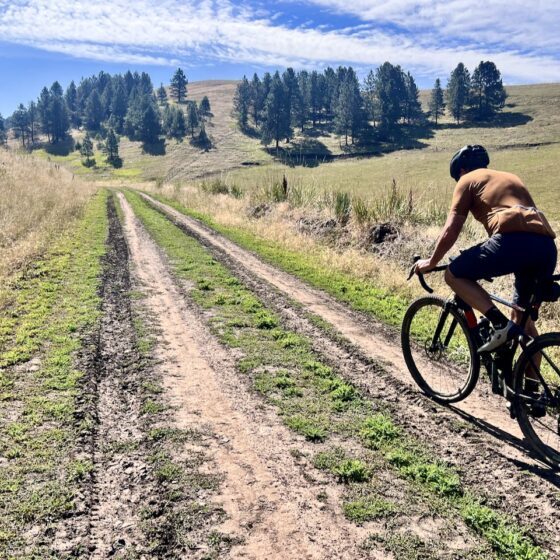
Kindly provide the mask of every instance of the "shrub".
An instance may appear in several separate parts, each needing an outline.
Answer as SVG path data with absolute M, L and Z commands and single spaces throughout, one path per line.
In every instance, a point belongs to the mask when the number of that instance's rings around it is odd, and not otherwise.
M 368 206 L 366 202 L 360 197 L 354 196 L 352 199 L 352 211 L 357 224 L 362 226 L 368 223 L 370 219 L 370 211 Z
M 220 179 L 216 179 L 208 183 L 206 181 L 201 184 L 201 188 L 203 191 L 213 195 L 222 194 L 229 194 L 229 189 L 227 185 Z
M 336 192 L 335 195 L 334 209 L 336 218 L 339 223 L 344 226 L 348 223 L 350 216 L 351 206 L 350 195 L 345 192 Z

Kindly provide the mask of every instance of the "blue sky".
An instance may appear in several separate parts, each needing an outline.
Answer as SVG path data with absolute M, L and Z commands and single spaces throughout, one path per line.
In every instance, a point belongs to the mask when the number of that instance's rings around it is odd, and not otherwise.
M 243 2 L 224 0 L 0 0 L 0 113 L 9 115 L 20 101 L 26 102 L 36 97 L 41 87 L 58 79 L 64 87 L 72 80 L 104 70 L 113 73 L 129 69 L 149 71 L 155 84 L 166 82 L 176 66 L 183 67 L 191 81 L 212 78 L 238 78 L 244 74 L 289 66 L 297 68 L 322 68 L 327 65 L 352 64 L 362 75 L 388 60 L 412 72 L 421 87 L 430 87 L 438 76 L 444 81 L 460 60 L 472 69 L 480 60 L 493 60 L 502 72 L 505 83 L 560 82 L 560 4 L 555 0 L 372 0 L 248 0 Z

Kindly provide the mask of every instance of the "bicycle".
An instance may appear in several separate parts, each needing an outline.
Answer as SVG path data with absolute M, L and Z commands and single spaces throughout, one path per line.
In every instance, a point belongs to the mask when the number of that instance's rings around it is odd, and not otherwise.
M 517 420 L 524 436 L 541 459 L 555 469 L 560 469 L 560 332 L 544 334 L 532 339 L 523 331 L 530 317 L 536 321 L 542 302 L 560 300 L 560 273 L 537 285 L 526 309 L 491 293 L 492 300 L 522 313 L 521 329 L 523 334 L 492 352 L 479 353 L 478 349 L 491 338 L 490 322 L 484 316 L 478 321 L 473 309 L 455 294 L 447 299 L 432 295 L 419 298 L 410 305 L 404 315 L 401 333 L 401 342 L 405 361 L 414 380 L 425 394 L 440 403 L 454 403 L 465 399 L 474 389 L 479 379 L 481 366 L 488 372 L 493 392 L 501 395 L 509 401 L 510 415 Z M 424 290 L 433 295 L 433 289 L 426 283 L 423 273 L 417 276 Z M 444 271 L 448 264 L 435 267 L 430 273 Z M 412 267 L 409 279 L 415 274 Z

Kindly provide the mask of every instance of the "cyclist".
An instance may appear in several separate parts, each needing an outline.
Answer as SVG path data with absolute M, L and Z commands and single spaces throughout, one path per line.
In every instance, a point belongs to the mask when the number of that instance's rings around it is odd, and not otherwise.
M 490 161 L 487 151 L 481 145 L 468 145 L 455 152 L 450 163 L 450 175 L 457 183 L 454 192 L 450 212 L 431 257 L 417 262 L 415 272 L 420 273 L 428 272 L 437 265 L 448 251 L 453 247 L 470 212 L 476 220 L 482 223 L 489 235 L 489 239 L 463 252 L 450 263 L 445 275 L 446 282 L 461 299 L 488 318 L 494 329 L 490 340 L 480 348 L 479 352 L 492 351 L 520 333 L 518 325 L 522 315 L 521 311 L 513 310 L 511 321 L 493 304 L 488 294 L 476 281 L 514 273 L 514 302 L 521 307 L 526 307 L 538 280 L 552 275 L 556 266 L 557 252 L 554 240 L 555 234 L 543 213 L 536 208 L 532 197 L 520 178 L 510 173 L 488 169 Z M 532 337 L 539 335 L 532 320 L 528 322 L 525 331 Z

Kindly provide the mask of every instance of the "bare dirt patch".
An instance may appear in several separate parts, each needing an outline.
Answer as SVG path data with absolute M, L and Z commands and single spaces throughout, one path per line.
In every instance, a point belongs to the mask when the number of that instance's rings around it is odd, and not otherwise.
M 502 401 L 492 398 L 484 385 L 460 407 L 441 407 L 424 398 L 412 385 L 398 346 L 395 342 L 395 333 L 341 305 L 328 296 L 310 288 L 298 280 L 264 263 L 254 256 L 205 226 L 146 196 L 153 205 L 166 213 L 173 221 L 208 247 L 218 259 L 225 263 L 265 301 L 290 322 L 290 327 L 311 335 L 317 349 L 328 356 L 346 376 L 372 396 L 386 400 L 391 405 L 404 427 L 423 441 L 439 455 L 457 467 L 468 487 L 487 496 L 490 503 L 509 513 L 528 527 L 534 527 L 538 540 L 556 553 L 560 552 L 559 527 L 556 513 L 559 505 L 559 478 L 547 469 L 542 469 L 528 451 L 520 439 L 517 425 L 509 419 Z M 306 317 L 304 311 L 312 312 L 335 327 L 336 331 L 329 336 Z M 386 372 L 371 365 L 371 358 L 387 363 Z

